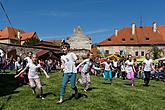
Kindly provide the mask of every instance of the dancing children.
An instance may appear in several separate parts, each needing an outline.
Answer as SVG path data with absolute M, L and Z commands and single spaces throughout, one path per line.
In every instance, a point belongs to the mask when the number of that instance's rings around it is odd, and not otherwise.
M 32 63 L 28 63 L 26 66 L 19 74 L 15 75 L 15 79 L 16 78 L 24 72 L 25 72 L 26 69 L 29 68 L 28 77 L 30 86 L 33 92 L 34 95 L 35 93 L 35 89 L 37 85 L 39 96 L 41 99 L 44 99 L 43 95 L 42 97 L 43 90 L 42 92 L 42 87 L 39 75 L 38 74 L 37 70 L 40 69 L 43 71 L 46 76 L 46 78 L 49 78 L 48 74 L 46 72 L 41 66 L 41 65 L 36 63 L 37 60 L 36 55 L 33 55 L 32 58 Z
M 128 55 L 128 59 L 125 63 L 125 70 L 127 74 L 127 79 L 129 79 L 131 83 L 132 86 L 134 86 L 134 71 L 135 73 L 134 63 L 132 59 L 132 56 L 130 55 Z
M 64 43 L 63 46 L 63 51 L 66 55 L 61 56 L 61 64 L 62 62 L 61 68 L 63 68 L 64 72 L 64 74 L 63 78 L 62 85 L 60 93 L 60 99 L 57 103 L 57 104 L 61 104 L 63 103 L 65 90 L 68 82 L 70 81 L 71 87 L 72 88 L 74 92 L 75 98 L 78 98 L 78 90 L 75 84 L 76 80 L 76 74 L 77 72 L 75 68 L 75 64 L 77 59 L 77 56 L 72 52 L 70 52 L 70 45 L 68 43 Z
M 28 63 L 32 63 L 32 57 L 33 53 L 31 51 L 27 53 L 27 57 L 24 58 L 23 63 L 23 68 L 26 67 L 26 66 Z M 28 84 L 29 83 L 28 76 L 27 76 L 29 69 L 26 69 L 25 72 L 26 74 L 24 74 L 24 79 L 26 84 Z
M 118 72 L 118 62 L 116 57 L 113 61 L 113 66 L 115 74 L 115 78 L 118 78 L 119 73 Z
M 150 59 L 150 54 L 148 53 L 146 53 L 145 58 L 144 62 L 143 60 L 142 71 L 144 71 L 144 85 L 142 86 L 150 86 L 148 85 L 150 80 L 151 70 L 152 70 L 156 71 L 154 67 L 153 68 L 152 59 Z
M 105 65 L 104 70 L 104 78 L 106 82 L 109 78 L 110 80 L 110 85 L 112 82 L 112 68 L 113 70 L 112 64 L 109 58 L 108 57 L 107 61 L 103 62 L 104 63 L 101 63 Z
M 17 57 L 17 61 L 15 62 L 15 66 L 16 74 L 18 74 L 22 69 L 22 65 L 23 67 L 22 62 L 20 57 Z M 24 82 L 24 74 L 22 74 L 18 77 L 17 77 L 16 81 L 17 79 L 17 84 L 18 86 L 23 84 Z
M 121 65 L 121 69 L 120 67 L 121 73 L 121 75 L 124 81 L 126 78 L 126 73 L 124 65 L 124 62 L 122 60 Z
M 76 68 L 77 70 L 80 66 L 84 65 L 83 66 L 81 70 L 81 76 L 82 78 L 78 80 L 80 84 L 85 86 L 84 91 L 86 92 L 88 89 L 91 83 L 90 76 L 89 71 L 90 73 L 91 68 L 94 68 L 96 70 L 101 70 L 101 69 L 94 66 L 93 64 L 94 58 L 93 53 L 89 52 L 87 55 L 87 59 L 83 60 Z

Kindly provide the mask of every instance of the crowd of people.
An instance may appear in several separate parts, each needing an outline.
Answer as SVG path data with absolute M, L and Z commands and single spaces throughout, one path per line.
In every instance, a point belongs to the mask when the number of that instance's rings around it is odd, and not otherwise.
M 161 61 L 157 64 L 155 65 L 152 60 L 149 53 L 146 53 L 144 62 L 138 63 L 137 61 L 132 55 L 128 55 L 127 59 L 118 60 L 117 58 L 112 58 L 114 59 L 109 58 L 102 60 L 99 57 L 95 58 L 92 52 L 90 52 L 87 54 L 85 59 L 80 61 L 76 54 L 72 52 L 70 52 L 70 47 L 67 43 L 63 47 L 63 51 L 66 55 L 62 55 L 60 61 L 52 60 L 54 59 L 49 58 L 46 60 L 37 60 L 37 56 L 31 52 L 29 52 L 25 58 L 17 57 L 16 61 L 12 56 L 10 59 L 4 60 L 0 57 L 0 70 L 6 71 L 4 70 L 9 69 L 11 70 L 14 69 L 17 71 L 15 76 L 18 85 L 26 83 L 27 84 L 29 84 L 32 90 L 33 94 L 36 94 L 35 88 L 37 87 L 39 96 L 42 99 L 44 99 L 43 94 L 41 81 L 39 73 L 42 71 L 45 74 L 46 78 L 49 78 L 49 73 L 58 66 L 63 70 L 63 79 L 61 88 L 60 93 L 59 101 L 57 101 L 58 104 L 62 104 L 64 100 L 64 95 L 67 84 L 68 83 L 70 83 L 71 87 L 74 90 L 73 95 L 78 98 L 78 90 L 76 86 L 77 82 L 78 83 L 84 86 L 84 91 L 87 92 L 91 84 L 91 80 L 90 76 L 92 72 L 95 76 L 103 76 L 105 81 L 105 83 L 109 83 L 112 84 L 112 80 L 116 78 L 120 78 L 124 80 L 128 79 L 130 82 L 131 86 L 135 86 L 135 78 L 141 79 L 145 80 L 143 86 L 149 86 L 150 79 L 153 78 L 157 80 L 161 78 L 165 79 L 165 64 Z M 77 73 L 80 73 L 81 78 L 77 78 Z

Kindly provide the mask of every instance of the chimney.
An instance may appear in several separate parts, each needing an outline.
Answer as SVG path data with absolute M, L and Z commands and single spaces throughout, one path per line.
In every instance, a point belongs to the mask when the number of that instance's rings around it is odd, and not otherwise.
M 18 31 L 17 34 L 18 39 L 20 39 L 20 31 Z
M 153 22 L 153 32 L 157 32 L 157 23 L 155 22 Z
M 118 36 L 118 29 L 115 29 L 115 36 Z
M 133 21 L 132 26 L 132 35 L 135 35 L 135 23 Z

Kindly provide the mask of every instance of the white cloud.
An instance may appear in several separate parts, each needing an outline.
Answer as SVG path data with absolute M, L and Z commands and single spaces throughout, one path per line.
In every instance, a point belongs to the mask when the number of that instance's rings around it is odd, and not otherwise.
M 45 12 L 47 11 L 42 11 L 44 12 L 40 12 L 39 15 L 46 16 L 63 16 L 61 17 L 66 16 L 68 16 L 72 13 L 68 12 L 63 12 L 49 11 Z
M 102 33 L 110 31 L 110 29 L 98 29 L 96 30 L 95 30 L 87 32 L 85 32 L 89 35 L 95 34 Z
M 41 34 L 40 36 L 41 40 L 58 40 L 65 39 L 70 35 L 54 35 L 50 34 L 52 35 L 48 34 Z

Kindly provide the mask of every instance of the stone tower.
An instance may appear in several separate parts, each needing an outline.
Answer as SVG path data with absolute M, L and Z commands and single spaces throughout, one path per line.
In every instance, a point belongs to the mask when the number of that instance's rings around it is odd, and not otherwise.
M 90 37 L 86 35 L 85 35 L 80 26 L 76 26 L 78 27 L 74 28 L 73 33 L 70 37 L 67 38 L 67 43 L 69 43 L 72 50 L 73 49 L 82 49 L 91 50 L 92 41 Z

